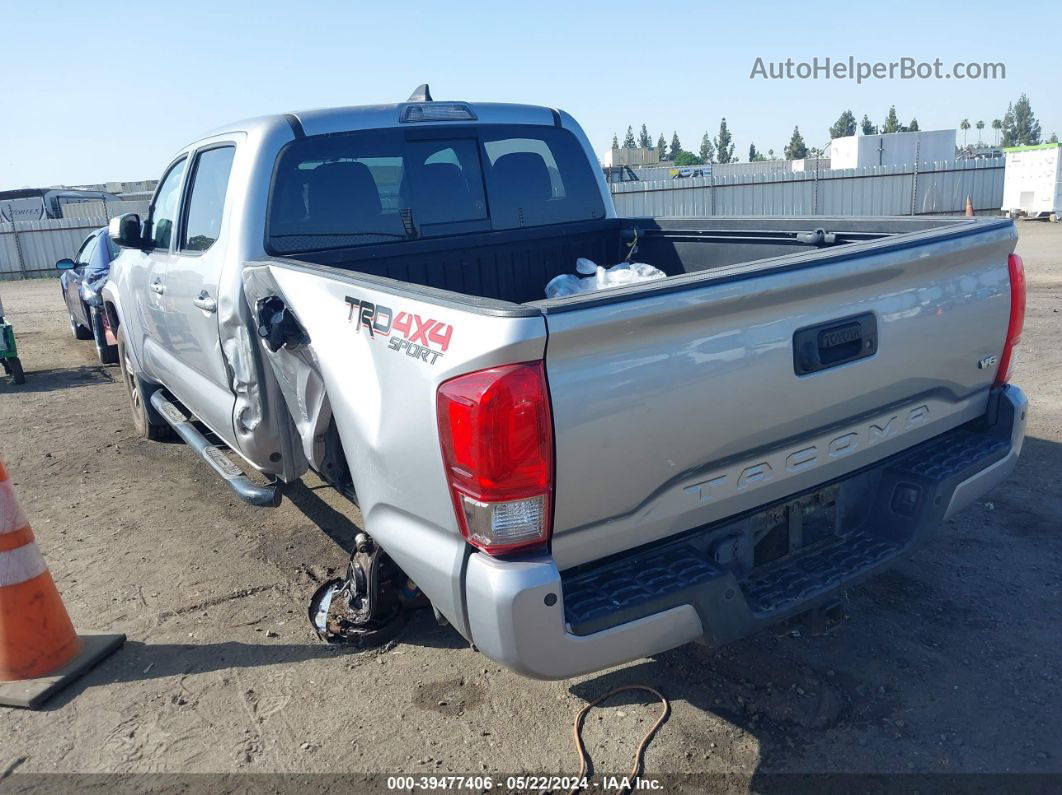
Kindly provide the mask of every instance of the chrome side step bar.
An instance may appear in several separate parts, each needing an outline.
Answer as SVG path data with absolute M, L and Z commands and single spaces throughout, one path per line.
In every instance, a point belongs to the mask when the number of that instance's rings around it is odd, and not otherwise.
M 253 483 L 244 472 L 226 456 L 221 448 L 210 443 L 194 425 L 191 418 L 166 397 L 164 390 L 158 389 L 151 394 L 150 403 L 173 429 L 229 486 L 241 499 L 251 505 L 263 507 L 276 507 L 280 503 L 282 496 L 280 481 L 275 481 L 267 485 L 260 485 Z

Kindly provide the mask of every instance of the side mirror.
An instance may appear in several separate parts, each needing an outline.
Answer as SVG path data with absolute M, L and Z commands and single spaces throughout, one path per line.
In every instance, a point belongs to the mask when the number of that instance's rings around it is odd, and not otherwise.
M 70 270 L 75 268 L 75 263 L 72 259 L 68 258 L 64 258 L 59 260 L 55 263 L 55 267 L 59 270 L 63 271 Z
M 143 248 L 143 241 L 141 231 L 141 223 L 139 215 L 134 213 L 127 213 L 111 219 L 108 226 L 108 235 L 111 240 L 118 245 L 125 248 Z

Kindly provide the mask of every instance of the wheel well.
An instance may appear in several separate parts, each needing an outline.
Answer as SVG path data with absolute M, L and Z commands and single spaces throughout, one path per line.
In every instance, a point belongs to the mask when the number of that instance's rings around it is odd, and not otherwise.
M 116 332 L 120 324 L 119 318 L 116 310 L 112 302 L 105 302 L 104 306 L 108 323 L 112 332 Z
M 350 470 L 340 436 L 333 416 L 330 416 L 324 435 L 324 453 L 321 463 L 321 469 L 319 474 L 345 496 L 357 505 L 357 498 Z

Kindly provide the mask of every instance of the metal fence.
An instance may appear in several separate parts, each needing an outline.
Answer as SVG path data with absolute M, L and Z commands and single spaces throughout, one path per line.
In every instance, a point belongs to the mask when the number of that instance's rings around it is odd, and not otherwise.
M 976 211 L 998 211 L 1002 203 L 1004 158 L 984 160 L 956 161 L 837 170 L 781 171 L 610 184 L 618 213 L 622 216 L 679 217 L 753 215 L 904 215 L 961 213 L 969 196 Z M 71 214 L 97 212 L 81 217 L 0 224 L 0 280 L 56 275 L 55 261 L 74 255 L 86 235 L 122 212 L 146 212 L 146 202 L 95 202 L 65 207 Z
M 19 279 L 57 275 L 54 262 L 65 257 L 73 257 L 88 233 L 107 224 L 108 219 L 103 215 L 92 218 L 70 218 L 0 223 L 0 280 Z
M 678 217 L 749 215 L 896 215 L 947 214 L 963 212 L 968 196 L 976 211 L 998 211 L 1002 203 L 1004 158 L 983 160 L 956 161 L 844 169 L 700 177 L 611 184 L 611 190 L 618 214 L 622 216 Z

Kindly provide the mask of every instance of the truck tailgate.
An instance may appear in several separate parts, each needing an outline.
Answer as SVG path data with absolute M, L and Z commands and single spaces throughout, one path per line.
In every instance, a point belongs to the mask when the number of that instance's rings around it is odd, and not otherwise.
M 1005 336 L 1010 309 L 1007 257 L 1014 247 L 1013 227 L 988 225 L 974 230 L 922 233 L 824 251 L 809 256 L 757 263 L 741 272 L 693 277 L 676 286 L 547 304 L 547 372 L 555 422 L 556 480 L 553 556 L 562 570 L 747 511 L 852 472 L 983 414 Z M 820 346 L 812 356 L 828 366 L 800 375 L 808 362 L 794 354 L 794 334 L 799 346 Z M 846 352 L 862 345 L 862 358 L 845 362 Z

